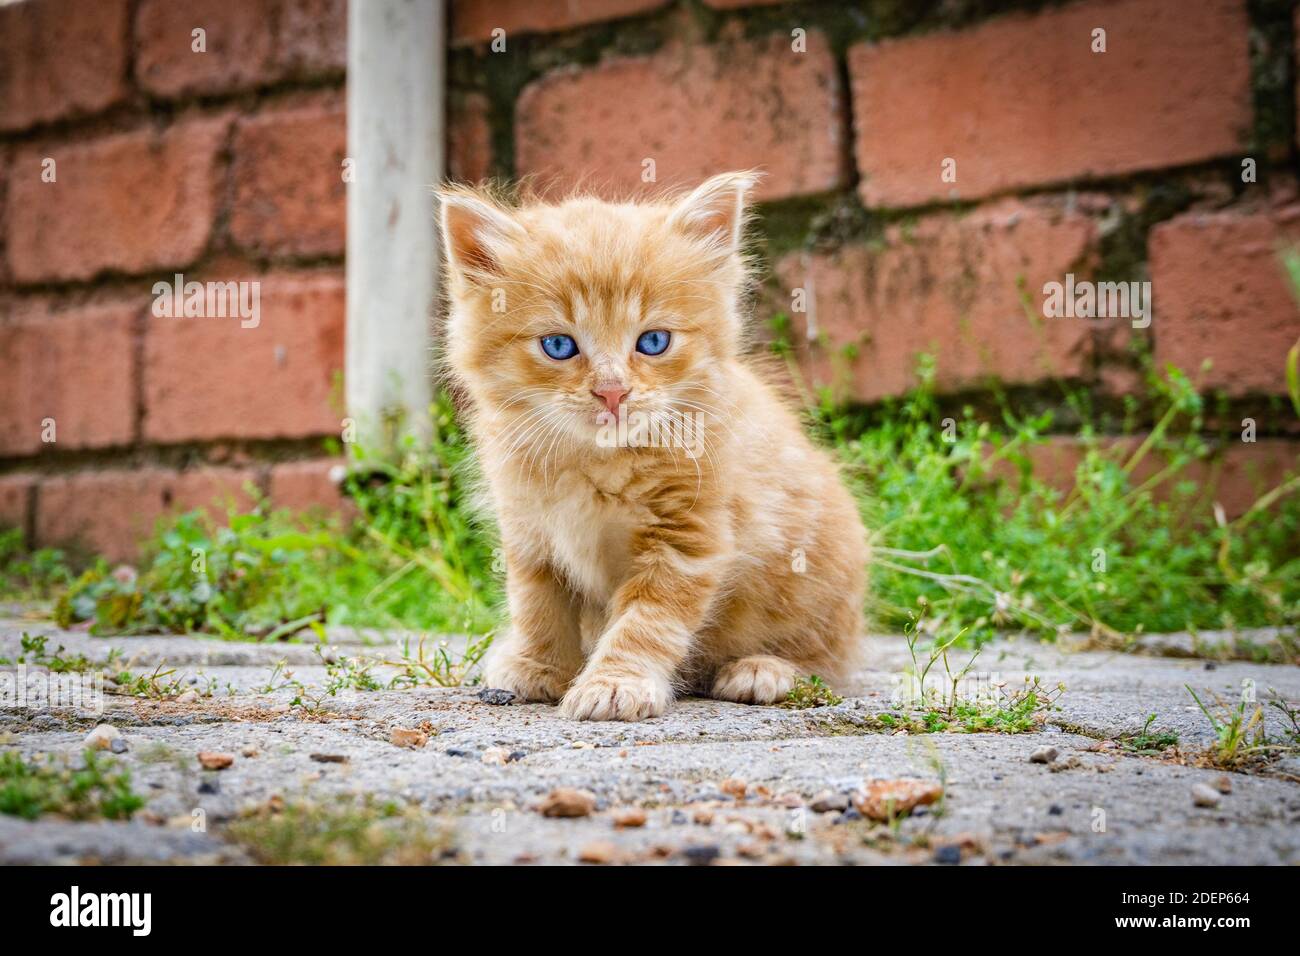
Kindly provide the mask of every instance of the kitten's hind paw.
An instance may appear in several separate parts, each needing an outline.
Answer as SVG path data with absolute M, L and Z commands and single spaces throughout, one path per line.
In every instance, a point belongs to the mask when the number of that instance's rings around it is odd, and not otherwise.
M 777 657 L 761 655 L 742 658 L 723 665 L 716 675 L 711 694 L 716 699 L 755 704 L 770 704 L 785 698 L 793 687 L 800 672 L 796 666 L 790 662 Z

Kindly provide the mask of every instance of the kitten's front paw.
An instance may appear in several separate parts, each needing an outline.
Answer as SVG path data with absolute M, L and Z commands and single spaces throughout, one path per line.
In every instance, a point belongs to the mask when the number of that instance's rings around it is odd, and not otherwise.
M 629 677 L 623 676 L 607 676 L 597 672 L 579 677 L 564 696 L 560 707 L 564 716 L 578 720 L 608 720 L 635 721 L 662 715 L 671 698 L 671 689 L 668 681 L 652 676 Z
M 711 696 L 717 699 L 756 704 L 771 704 L 786 697 L 794 685 L 799 672 L 792 663 L 773 656 L 759 655 L 733 661 L 720 668 L 716 676 Z
M 508 690 L 523 700 L 551 703 L 562 699 L 573 675 L 565 675 L 555 668 L 506 652 L 489 657 L 484 667 L 484 683 L 486 687 Z

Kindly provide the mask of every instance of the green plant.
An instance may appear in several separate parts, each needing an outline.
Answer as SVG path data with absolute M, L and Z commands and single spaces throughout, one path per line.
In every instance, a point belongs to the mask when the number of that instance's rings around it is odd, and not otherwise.
M 177 676 L 176 668 L 168 668 L 164 662 L 160 662 L 152 672 L 137 674 L 125 669 L 108 675 L 114 682 L 118 694 L 159 700 L 177 697 L 187 689 L 182 678 Z
M 62 550 L 47 548 L 29 551 L 24 546 L 24 537 L 21 529 L 0 529 L 0 598 L 7 599 L 46 600 L 52 598 L 71 583 L 75 576 Z
M 378 662 L 360 657 L 342 657 L 328 661 L 319 645 L 315 650 L 325 667 L 327 679 L 324 690 L 327 695 L 334 696 L 341 690 L 350 690 L 371 691 L 383 689 L 383 684 L 373 675 L 373 670 Z
M 1005 684 L 989 682 L 972 693 L 963 693 L 962 684 L 968 677 L 979 654 L 978 648 L 962 666 L 954 670 L 949 661 L 949 653 L 964 632 L 958 632 L 946 638 L 935 636 L 923 655 L 918 654 L 926 611 L 924 604 L 921 612 L 910 619 L 904 629 L 911 662 L 899 689 L 897 709 L 870 717 L 867 725 L 878 730 L 918 733 L 965 732 L 1025 733 L 1039 730 L 1065 690 L 1063 682 L 1048 689 L 1037 676 L 1026 676 L 1020 689 L 1008 690 Z M 930 675 L 936 664 L 942 662 L 944 672 L 942 681 L 931 680 Z
M 415 808 L 367 799 L 356 801 L 342 796 L 331 803 L 303 802 L 262 808 L 227 826 L 228 835 L 260 863 L 274 865 L 420 865 L 438 862 L 451 848 L 450 838 L 443 827 Z
M 32 819 L 48 813 L 79 820 L 100 817 L 111 819 L 129 819 L 146 801 L 132 791 L 129 770 L 106 767 L 94 751 L 85 750 L 80 767 L 52 755 L 44 763 L 28 762 L 18 752 L 11 750 L 0 754 L 0 813 Z
M 451 652 L 448 640 L 439 640 L 431 652 L 426 650 L 427 635 L 421 635 L 413 655 L 409 637 L 403 641 L 401 658 L 384 662 L 390 666 L 399 668 L 400 672 L 389 684 L 393 687 L 431 685 L 446 687 L 460 686 L 468 682 L 477 682 L 478 675 L 471 676 L 473 670 L 487 652 L 492 642 L 492 634 L 479 639 L 467 638 L 465 650 L 459 653 Z
M 115 648 L 110 650 L 104 665 L 97 665 L 82 654 L 65 656 L 66 648 L 61 644 L 52 652 L 48 650 L 48 637 L 44 635 L 34 635 L 24 632 L 20 637 L 20 654 L 14 659 L 0 657 L 0 665 L 8 666 L 20 664 L 44 667 L 53 673 L 84 673 L 96 670 L 103 666 L 111 666 L 120 657 L 120 651 Z
M 283 640 L 325 623 L 364 626 L 418 626 L 433 630 L 484 633 L 494 625 L 500 588 L 491 570 L 490 532 L 476 525 L 465 507 L 472 470 L 468 448 L 445 395 L 431 408 L 435 434 L 425 446 L 408 437 L 395 456 L 381 458 L 354 449 L 354 470 L 344 483 L 359 516 L 346 530 L 324 516 L 273 511 L 261 500 L 248 512 L 230 511 L 220 520 L 198 510 L 160 523 L 139 569 L 98 562 L 70 584 L 56 606 L 56 618 L 62 626 L 90 620 L 95 634 L 205 631 L 237 639 Z
M 1201 754 L 1201 762 L 1223 769 L 1248 769 L 1265 767 L 1280 757 L 1300 752 L 1300 728 L 1296 710 L 1274 692 L 1268 704 L 1287 720 L 1280 736 L 1269 735 L 1266 725 L 1266 710 L 1264 706 L 1247 700 L 1244 695 L 1234 706 L 1213 695 L 1213 713 L 1190 686 L 1184 685 L 1213 728 L 1216 741 Z
M 1151 756 L 1177 746 L 1179 742 L 1179 735 L 1172 731 L 1152 731 L 1152 726 L 1157 717 L 1153 712 L 1147 718 L 1141 730 L 1135 733 L 1123 734 L 1116 739 L 1122 749 L 1138 755 Z
M 1071 396 L 1080 419 L 1073 490 L 1065 494 L 1048 483 L 1035 467 L 1037 450 L 1046 444 L 1053 414 L 1018 416 L 1004 401 L 997 422 L 968 407 L 946 415 L 934 390 L 934 362 L 925 359 L 920 368 L 921 386 L 908 397 L 869 414 L 843 410 L 824 401 L 814 411 L 816 427 L 840 451 L 859 494 L 875 550 L 871 568 L 876 617 L 886 626 L 904 626 L 918 602 L 925 602 L 935 626 L 966 632 L 960 640 L 980 642 L 1002 629 L 1019 629 L 1050 638 L 1063 630 L 1083 630 L 1117 642 L 1127 633 L 1300 623 L 1300 558 L 1293 544 L 1300 536 L 1300 479 L 1292 479 L 1260 498 L 1248 512 L 1229 522 L 1210 507 L 1213 488 L 1187 479 L 1189 467 L 1206 459 L 1210 447 L 1201 437 L 1201 398 L 1186 377 L 1175 371 L 1151 380 L 1160 415 L 1146 436 L 1110 441 L 1088 422 L 1086 396 Z
M 836 695 L 822 679 L 814 674 L 809 676 L 798 678 L 786 698 L 779 706 L 791 709 L 803 709 L 826 706 L 834 706 L 842 702 L 842 697 Z

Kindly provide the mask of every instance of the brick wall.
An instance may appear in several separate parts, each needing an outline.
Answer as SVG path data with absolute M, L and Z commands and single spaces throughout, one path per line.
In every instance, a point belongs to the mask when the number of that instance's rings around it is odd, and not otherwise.
M 179 508 L 247 501 L 248 485 L 286 506 L 337 505 L 322 437 L 339 434 L 344 321 L 345 123 L 346 5 L 342 0 L 31 0 L 0 8 L 0 467 L 0 524 L 23 526 L 38 545 L 74 542 L 123 558 L 161 515 Z M 154 315 L 155 282 L 172 283 L 179 272 L 185 281 L 258 283 L 260 312 L 255 326 L 232 318 L 173 318 Z M 195 28 L 204 29 L 205 51 L 194 50 Z
M 1118 429 L 1130 397 L 1144 393 L 1141 355 L 1179 365 L 1201 384 L 1217 458 L 1202 474 L 1232 513 L 1300 462 L 1300 421 L 1285 398 L 1284 355 L 1300 336 L 1300 311 L 1284 279 L 1277 252 L 1300 233 L 1296 134 L 1296 4 L 1285 0 L 1078 0 L 1071 2 L 799 2 L 795 0 L 585 0 L 548 4 L 461 0 L 453 5 L 450 103 L 464 177 L 528 175 L 545 188 L 582 185 L 619 196 L 686 182 L 729 168 L 762 167 L 756 247 L 766 272 L 759 318 L 786 312 L 807 382 L 871 404 L 915 386 L 918 353 L 937 356 L 937 385 L 955 414 L 968 403 L 998 415 L 987 394 L 994 381 L 1039 407 L 1058 407 L 1063 432 L 1072 424 L 1062 386 L 1082 389 Z M 1145 329 L 1132 317 L 1046 318 L 1042 289 L 1070 273 L 1082 281 L 1150 282 L 1153 318 Z M 1077 446 L 1063 437 L 1042 451 L 1044 462 L 1077 461 Z M 1255 419 L 1257 443 L 1242 442 L 1242 419 Z M 1105 51 L 1094 51 L 1097 29 L 1104 30 Z
M 917 352 L 937 353 L 939 385 L 952 404 L 979 403 L 994 379 L 1041 405 L 1061 405 L 1061 383 L 1084 387 L 1104 411 L 1137 390 L 1140 351 L 1199 374 L 1217 436 L 1232 438 L 1244 417 L 1256 418 L 1259 443 L 1222 440 L 1223 497 L 1235 507 L 1296 460 L 1300 430 L 1284 396 L 1282 356 L 1300 334 L 1299 314 L 1276 261 L 1279 246 L 1300 237 L 1294 3 L 1283 0 L 1022 0 L 951 3 L 940 0 L 452 0 L 448 57 L 449 173 L 456 178 L 512 177 L 633 194 L 738 167 L 764 168 L 755 246 L 765 267 L 761 317 L 787 312 L 806 377 L 872 403 L 912 386 Z M 27 0 L 0 9 L 0 523 L 22 525 L 39 545 L 76 540 L 121 557 L 161 513 L 243 495 L 248 482 L 284 505 L 337 504 L 322 439 L 339 433 L 344 314 L 345 0 Z M 1079 279 L 1152 282 L 1153 323 L 1042 317 L 1040 288 L 1069 272 Z M 154 284 L 179 274 L 195 282 L 259 282 L 260 322 L 154 316 Z M 1072 445 L 1062 440 L 1048 457 L 1068 461 Z M 192 50 L 194 28 L 205 29 L 206 52 Z M 1095 29 L 1105 29 L 1106 52 L 1092 52 Z M 1254 162 L 1254 182 L 1243 181 L 1242 160 Z

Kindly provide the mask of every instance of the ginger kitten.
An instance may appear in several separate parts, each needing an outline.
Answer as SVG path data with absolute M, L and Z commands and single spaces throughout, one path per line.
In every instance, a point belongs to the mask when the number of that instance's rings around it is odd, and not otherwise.
M 563 713 L 576 719 L 635 720 L 661 715 L 678 690 L 694 689 L 724 700 L 766 704 L 784 698 L 800 675 L 840 676 L 853 664 L 861 637 L 867 549 L 859 514 L 827 454 L 811 445 L 798 420 L 744 358 L 741 301 L 749 276 L 740 249 L 746 195 L 756 176 L 733 172 L 714 177 L 686 196 L 661 202 L 613 205 L 590 197 L 509 207 L 474 189 L 450 186 L 440 194 L 451 307 L 445 355 L 449 373 L 469 396 L 471 431 L 500 529 L 506 561 L 510 629 L 496 641 L 485 666 L 486 683 L 534 701 L 560 701 Z

